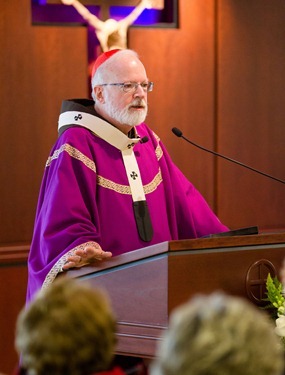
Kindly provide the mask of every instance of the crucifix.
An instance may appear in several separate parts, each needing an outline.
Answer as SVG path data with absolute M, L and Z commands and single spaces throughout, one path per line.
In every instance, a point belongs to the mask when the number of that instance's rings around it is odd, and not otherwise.
M 79 0 L 61 0 L 63 4 L 73 6 L 76 10 L 88 24 L 90 26 L 93 28 L 102 50 L 104 52 L 108 51 L 112 49 L 127 49 L 127 33 L 128 29 L 136 20 L 145 9 L 150 9 L 153 7 L 153 3 L 158 1 L 156 0 L 140 0 L 134 9 L 125 17 L 119 20 L 117 20 L 111 17 L 110 13 L 108 18 L 104 20 L 91 13 Z M 109 6 L 105 5 L 104 9 L 108 8 L 108 14 L 109 12 Z
M 140 20 L 142 16 L 147 17 L 151 15 L 150 11 L 160 11 L 164 9 L 164 4 L 165 0 L 32 0 L 35 15 L 39 15 L 39 8 L 42 7 L 42 12 L 46 11 L 50 16 L 52 12 L 52 6 L 54 12 L 53 16 L 56 20 L 56 16 L 63 17 L 63 23 L 69 22 L 71 14 L 73 19 L 75 15 L 80 23 L 88 27 L 88 60 L 89 66 L 100 53 L 111 49 L 122 48 L 128 48 L 128 30 L 131 25 L 135 24 L 137 20 Z M 153 24 L 158 23 L 154 18 Z M 115 9 L 115 13 L 111 14 L 113 9 Z M 36 21 L 33 16 L 33 22 L 38 22 Z M 62 16 L 66 13 L 66 17 Z M 150 24 L 153 25 L 150 19 Z M 143 20 L 143 27 L 145 23 Z
M 174 16 L 175 0 L 32 0 L 32 9 L 33 23 L 42 24 L 47 23 L 72 24 L 80 24 L 88 27 L 88 63 L 90 68 L 98 55 L 103 51 L 118 48 L 128 48 L 128 41 L 127 36 L 128 30 L 131 25 L 147 26 L 150 25 L 154 27 L 162 23 L 169 26 L 169 15 Z

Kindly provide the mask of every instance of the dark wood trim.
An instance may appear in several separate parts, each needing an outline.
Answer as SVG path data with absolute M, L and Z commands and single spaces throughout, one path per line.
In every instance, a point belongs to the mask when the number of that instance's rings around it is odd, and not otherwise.
M 30 248 L 30 244 L 19 244 L 17 245 L 0 245 L 0 266 L 2 266 L 8 264 L 10 265 L 15 263 L 27 263 L 28 256 Z
M 244 236 L 222 237 L 216 237 L 214 242 L 212 238 L 203 238 L 187 240 L 169 241 L 169 251 L 182 250 L 202 249 L 213 248 L 224 248 L 243 246 L 249 246 L 265 244 L 280 244 L 285 242 L 285 232 L 281 233 L 262 234 Z

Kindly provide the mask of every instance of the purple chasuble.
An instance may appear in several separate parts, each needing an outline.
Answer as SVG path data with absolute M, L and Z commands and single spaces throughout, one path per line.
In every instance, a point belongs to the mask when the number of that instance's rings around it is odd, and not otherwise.
M 68 127 L 59 137 L 53 148 L 47 161 L 41 187 L 37 209 L 33 236 L 28 263 L 29 274 L 27 300 L 28 302 L 37 290 L 48 285 L 53 281 L 65 262 L 67 255 L 71 255 L 75 249 L 83 247 L 88 243 L 104 250 L 112 252 L 113 256 L 162 242 L 172 240 L 196 238 L 229 230 L 219 220 L 201 195 L 174 164 L 165 148 L 157 136 L 144 123 L 136 127 L 137 135 L 141 138 L 148 136 L 147 143 L 137 143 L 133 148 L 140 172 L 145 195 L 153 228 L 153 238 L 148 242 L 144 242 L 139 237 L 134 216 L 132 196 L 122 157 L 121 151 L 82 126 Z M 63 102 L 63 110 L 86 112 L 95 115 L 92 101 L 84 100 Z

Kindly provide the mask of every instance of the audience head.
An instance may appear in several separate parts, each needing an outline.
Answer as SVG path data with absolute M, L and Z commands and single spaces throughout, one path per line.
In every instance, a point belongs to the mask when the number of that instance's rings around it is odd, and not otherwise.
M 238 297 L 233 297 L 217 292 L 207 296 L 196 296 L 187 303 L 182 305 L 175 310 L 171 316 L 168 330 L 158 350 L 157 357 L 151 369 L 151 375 L 279 375 L 283 374 L 283 350 L 280 340 L 274 332 L 274 325 L 265 312 L 260 310 L 245 300 Z
M 108 301 L 102 291 L 92 289 L 88 284 L 70 279 L 66 277 L 62 277 L 54 282 L 51 287 L 38 293 L 35 298 L 19 315 L 16 328 L 16 348 L 21 356 L 22 364 L 29 375 L 88 375 L 92 373 L 108 369 L 112 361 L 115 348 L 115 320 Z

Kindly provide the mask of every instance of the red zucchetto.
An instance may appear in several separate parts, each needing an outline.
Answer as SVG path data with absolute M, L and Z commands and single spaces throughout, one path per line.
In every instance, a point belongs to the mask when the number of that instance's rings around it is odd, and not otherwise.
M 119 51 L 121 51 L 121 49 L 112 49 L 114 50 L 110 50 L 99 55 L 97 59 L 96 59 L 92 68 L 91 77 L 93 77 L 99 66 L 103 63 L 113 55 Z

